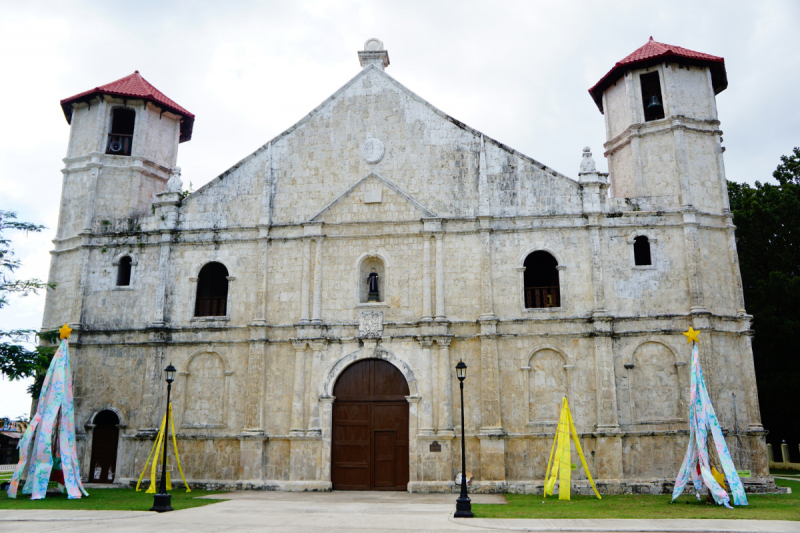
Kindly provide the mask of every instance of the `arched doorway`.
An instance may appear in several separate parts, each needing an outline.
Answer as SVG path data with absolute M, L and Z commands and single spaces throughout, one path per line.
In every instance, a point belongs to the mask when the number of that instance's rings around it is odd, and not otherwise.
M 408 385 L 402 373 L 390 363 L 377 359 L 367 359 L 355 363 L 343 371 L 336 382 L 333 393 L 336 399 L 333 406 L 331 474 L 333 490 L 406 490 L 409 479 L 409 406 L 405 397 L 409 395 Z
M 90 464 L 89 481 L 93 483 L 113 483 L 116 472 L 116 464 L 119 433 L 118 425 L 120 421 L 118 416 L 112 410 L 103 410 L 95 416 L 93 422 L 95 426 L 93 430 L 91 459 Z

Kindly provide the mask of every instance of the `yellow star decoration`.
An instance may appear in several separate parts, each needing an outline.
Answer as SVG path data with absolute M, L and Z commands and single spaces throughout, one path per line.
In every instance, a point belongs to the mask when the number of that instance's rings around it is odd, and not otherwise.
M 687 343 L 689 343 L 693 341 L 699 343 L 699 341 L 698 336 L 700 332 L 696 330 L 695 330 L 690 326 L 689 330 L 685 332 L 681 333 L 687 337 Z
M 67 323 L 66 323 L 58 330 L 60 334 L 60 339 L 69 339 L 70 335 L 73 329 L 69 327 Z

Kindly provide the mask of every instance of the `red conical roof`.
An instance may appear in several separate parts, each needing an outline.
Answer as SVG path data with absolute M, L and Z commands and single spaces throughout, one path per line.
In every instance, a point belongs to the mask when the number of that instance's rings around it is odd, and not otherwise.
M 124 98 L 141 99 L 151 102 L 183 118 L 181 123 L 180 142 L 188 141 L 191 137 L 195 116 L 187 110 L 169 98 L 142 77 L 137 70 L 132 74 L 115 81 L 72 96 L 61 101 L 61 105 L 67 121 L 71 124 L 72 110 L 72 103 L 89 100 L 99 95 L 110 95 Z
M 620 61 L 599 81 L 592 88 L 588 90 L 602 113 L 602 93 L 628 71 L 649 66 L 663 62 L 676 62 L 681 64 L 710 67 L 712 76 L 712 83 L 716 95 L 727 87 L 727 78 L 724 63 L 724 58 L 694 51 L 677 46 L 657 42 L 651 37 L 647 43 Z

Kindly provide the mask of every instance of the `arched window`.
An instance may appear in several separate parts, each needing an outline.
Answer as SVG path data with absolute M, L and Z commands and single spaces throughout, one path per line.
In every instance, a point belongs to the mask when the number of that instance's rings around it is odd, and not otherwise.
M 131 280 L 132 262 L 132 258 L 129 256 L 123 256 L 119 261 L 116 285 L 119 286 L 129 286 Z
M 228 272 L 226 267 L 220 263 L 212 262 L 205 265 L 201 270 L 198 277 L 197 288 L 195 314 L 196 317 L 218 316 L 226 316 L 227 312 L 228 280 Z
M 107 147 L 107 154 L 130 156 L 131 155 L 132 143 L 135 121 L 135 110 L 118 107 L 113 110 L 112 115 L 112 122 Z
M 634 261 L 636 266 L 644 266 L 652 264 L 651 259 L 650 243 L 648 237 L 643 235 L 635 237 L 633 245 L 634 255 Z
M 526 258 L 524 264 L 525 308 L 541 308 L 560 307 L 560 294 L 558 264 L 556 259 L 546 251 L 535 251 Z

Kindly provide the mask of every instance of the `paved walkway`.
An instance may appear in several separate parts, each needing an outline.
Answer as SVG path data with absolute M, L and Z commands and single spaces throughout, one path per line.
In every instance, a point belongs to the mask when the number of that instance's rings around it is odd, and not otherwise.
M 602 532 L 620 531 L 629 532 L 777 532 L 800 533 L 800 522 L 727 520 L 528 520 L 452 519 L 455 494 L 410 494 L 399 492 L 357 492 L 301 493 L 243 491 L 208 497 L 231 500 L 214 505 L 162 514 L 142 512 L 96 511 L 20 511 L 0 510 L 0 531 L 49 532 L 89 532 L 118 533 L 150 531 L 203 533 L 229 531 L 290 532 L 392 532 L 478 533 L 502 530 L 548 532 L 579 531 Z M 498 495 L 472 495 L 475 503 L 501 503 L 505 500 Z

